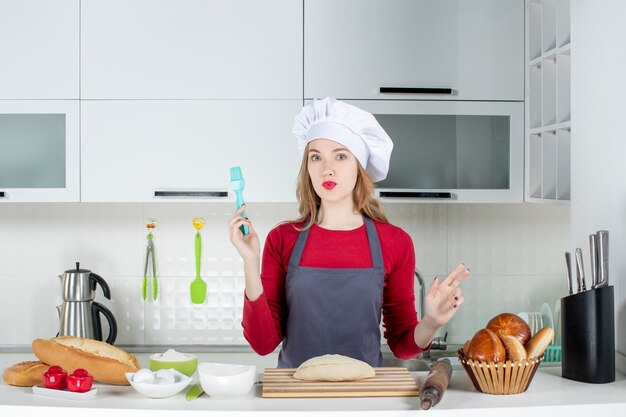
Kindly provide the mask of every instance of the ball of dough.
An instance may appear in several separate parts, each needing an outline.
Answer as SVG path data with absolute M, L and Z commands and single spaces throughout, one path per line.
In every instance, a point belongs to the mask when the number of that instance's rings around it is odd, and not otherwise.
M 342 355 L 332 354 L 325 355 L 314 357 L 306 361 L 299 366 L 293 376 L 297 379 L 311 381 L 349 381 L 375 377 L 375 369 L 368 364 L 362 361 Z

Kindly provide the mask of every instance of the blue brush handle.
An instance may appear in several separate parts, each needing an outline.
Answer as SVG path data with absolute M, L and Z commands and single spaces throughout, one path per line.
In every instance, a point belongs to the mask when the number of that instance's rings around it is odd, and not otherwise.
M 241 191 L 237 191 L 235 192 L 236 196 L 236 204 L 237 210 L 241 208 L 244 204 L 244 201 L 243 196 Z M 242 232 L 244 236 L 249 234 L 248 226 L 247 225 L 243 225 L 239 227 Z M 247 216 L 246 212 L 244 210 L 242 213 L 242 217 L 246 218 Z

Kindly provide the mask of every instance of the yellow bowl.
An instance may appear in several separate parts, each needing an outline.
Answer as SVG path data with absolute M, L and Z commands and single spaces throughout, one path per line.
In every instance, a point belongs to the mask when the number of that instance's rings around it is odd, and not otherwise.
M 153 372 L 162 369 L 174 369 L 188 376 L 192 376 L 195 372 L 197 368 L 198 363 L 198 359 L 194 354 L 192 358 L 187 360 L 177 361 L 164 361 L 152 357 L 157 355 L 152 355 L 149 360 L 150 368 Z

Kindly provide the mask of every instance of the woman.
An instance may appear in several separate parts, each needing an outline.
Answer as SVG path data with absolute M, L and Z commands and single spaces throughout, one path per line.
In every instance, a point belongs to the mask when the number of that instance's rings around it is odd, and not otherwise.
M 428 349 L 437 331 L 450 320 L 464 301 L 459 285 L 470 273 L 461 263 L 441 282 L 437 277 L 426 295 L 423 318 L 418 324 L 414 300 L 414 251 L 411 239 L 403 230 L 388 223 L 381 207 L 373 196 L 374 182 L 386 178 L 393 143 L 371 113 L 327 97 L 305 106 L 295 120 L 293 132 L 296 137 L 302 160 L 297 189 L 300 218 L 277 226 L 267 235 L 260 269 L 260 243 L 251 220 L 242 217 L 243 206 L 229 222 L 230 239 L 244 261 L 245 289 L 243 320 L 244 335 L 254 350 L 261 355 L 269 354 L 282 342 L 278 367 L 296 367 L 309 358 L 326 354 L 340 354 L 364 361 L 373 366 L 382 366 L 380 323 L 382 314 L 387 342 L 396 357 L 407 360 Z M 241 225 L 249 225 L 249 234 L 244 236 L 240 230 Z

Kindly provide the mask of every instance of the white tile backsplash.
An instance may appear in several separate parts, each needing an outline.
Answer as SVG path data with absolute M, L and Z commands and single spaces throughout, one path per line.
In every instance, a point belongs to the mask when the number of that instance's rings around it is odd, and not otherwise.
M 181 344 L 224 345 L 245 344 L 240 323 L 244 284 L 241 260 L 229 241 L 226 224 L 233 213 L 232 205 L 221 203 L 89 204 L 81 203 L 29 204 L 0 204 L 0 293 L 4 296 L 0 308 L 0 345 L 30 345 L 33 338 L 54 336 L 58 330 L 58 318 L 55 306 L 61 302 L 59 275 L 79 261 L 82 267 L 102 275 L 111 288 L 112 300 L 105 300 L 100 289 L 96 300 L 114 312 L 118 325 L 118 345 L 177 345 Z M 519 204 L 386 204 L 385 209 L 390 221 L 406 230 L 413 239 L 417 266 L 429 284 L 436 275 L 443 277 L 457 262 L 466 262 L 473 274 L 463 285 L 465 304 L 447 328 L 449 343 L 462 343 L 499 311 L 537 311 L 544 301 L 552 307 L 566 291 L 562 254 L 569 242 L 569 211 L 568 207 Z M 144 220 L 153 216 L 158 222 L 154 235 L 159 286 L 158 300 L 141 300 L 141 285 L 145 260 L 146 234 Z M 248 214 L 262 240 L 278 222 L 298 216 L 296 204 L 267 204 L 248 206 Z M 191 305 L 188 286 L 195 277 L 194 248 L 195 231 L 190 221 L 196 216 L 203 216 L 207 222 L 201 233 L 203 243 L 201 273 L 207 285 L 207 299 L 203 305 Z

